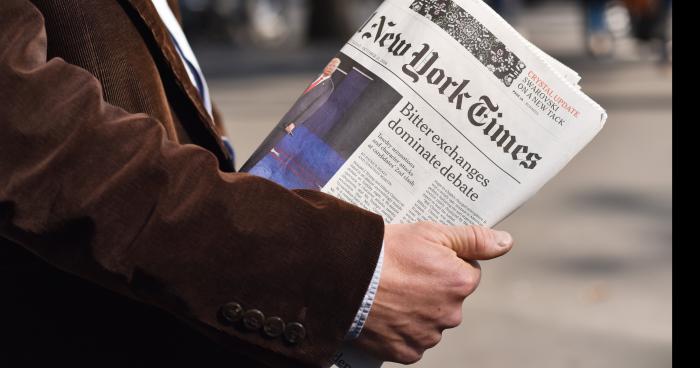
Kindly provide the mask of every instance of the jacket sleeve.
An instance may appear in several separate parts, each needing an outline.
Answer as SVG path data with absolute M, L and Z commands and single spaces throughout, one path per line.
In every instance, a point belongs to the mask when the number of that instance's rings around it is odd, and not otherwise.
M 167 140 L 159 122 L 144 114 L 131 114 L 104 102 L 99 82 L 89 73 L 60 59 L 46 60 L 47 41 L 41 13 L 26 0 L 3 0 L 0 4 L 0 235 L 20 244 L 57 267 L 90 280 L 112 290 L 163 309 L 261 361 L 280 359 L 301 365 L 320 366 L 325 364 L 342 342 L 363 299 L 380 253 L 384 224 L 380 217 L 316 191 L 289 191 L 269 181 L 244 174 L 222 173 L 213 154 L 195 145 L 181 145 Z M 231 302 L 239 303 L 245 310 L 257 309 L 267 317 L 276 316 L 289 323 L 300 322 L 307 334 L 297 345 L 266 337 L 259 331 L 228 323 L 221 316 L 221 307 Z

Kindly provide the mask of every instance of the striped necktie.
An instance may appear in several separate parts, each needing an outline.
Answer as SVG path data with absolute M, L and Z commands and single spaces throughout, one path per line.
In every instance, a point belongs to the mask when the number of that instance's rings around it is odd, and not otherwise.
M 180 25 L 166 0 L 152 0 L 154 5 L 166 27 L 179 56 L 186 68 L 187 73 L 191 81 L 197 90 L 209 115 L 213 118 L 212 105 L 207 83 L 202 72 L 198 62 Z M 229 139 L 225 135 L 222 139 L 231 156 L 235 167 L 235 153 L 232 145 Z

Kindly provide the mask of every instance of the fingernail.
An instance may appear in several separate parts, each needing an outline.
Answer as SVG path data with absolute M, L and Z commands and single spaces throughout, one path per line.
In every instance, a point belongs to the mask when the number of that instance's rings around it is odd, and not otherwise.
M 501 247 L 509 247 L 513 244 L 513 239 L 511 235 L 507 232 L 503 231 L 495 231 L 496 241 L 497 239 L 497 244 Z

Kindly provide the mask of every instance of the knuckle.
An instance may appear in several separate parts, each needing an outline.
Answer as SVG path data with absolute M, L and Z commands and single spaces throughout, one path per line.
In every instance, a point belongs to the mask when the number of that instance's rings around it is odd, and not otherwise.
M 437 332 L 436 333 L 428 335 L 426 338 L 425 345 L 426 348 L 431 348 L 439 344 L 442 338 L 442 334 Z
M 473 272 L 472 287 L 475 288 L 480 284 L 482 273 L 481 269 L 478 265 L 477 267 L 475 267 Z
M 474 269 L 472 270 L 464 271 L 460 273 L 456 280 L 457 282 L 457 288 L 459 292 L 460 296 L 466 297 L 473 293 L 478 286 L 480 282 L 480 275 L 481 273 L 479 269 Z
M 472 286 L 476 281 L 476 271 L 468 269 L 463 269 L 457 274 L 455 278 L 455 282 L 456 282 L 458 287 L 463 288 L 468 288 Z
M 462 312 L 461 308 L 457 308 L 457 310 L 453 313 L 447 316 L 444 321 L 444 324 L 446 328 L 454 328 L 458 326 L 462 323 L 463 319 Z
M 487 235 L 484 228 L 479 226 L 469 225 L 466 230 L 467 236 L 469 240 L 469 244 L 473 244 L 473 249 L 476 255 L 482 255 L 486 253 L 488 249 L 486 243 Z
M 413 364 L 417 362 L 422 359 L 423 353 L 409 348 L 404 348 L 406 349 L 401 349 L 396 352 L 394 360 L 398 363 L 404 364 L 406 365 Z

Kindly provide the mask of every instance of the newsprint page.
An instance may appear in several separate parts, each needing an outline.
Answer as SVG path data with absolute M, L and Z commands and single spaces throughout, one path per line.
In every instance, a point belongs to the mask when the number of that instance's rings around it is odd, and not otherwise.
M 320 190 L 382 215 L 387 223 L 403 223 L 427 220 L 448 224 L 495 225 L 520 206 L 566 165 L 602 129 L 607 117 L 605 111 L 578 88 L 579 75 L 532 45 L 480 0 L 386 0 L 314 80 L 241 170 L 270 179 L 288 188 Z M 336 354 L 333 367 L 376 368 L 383 364 L 347 347 Z

